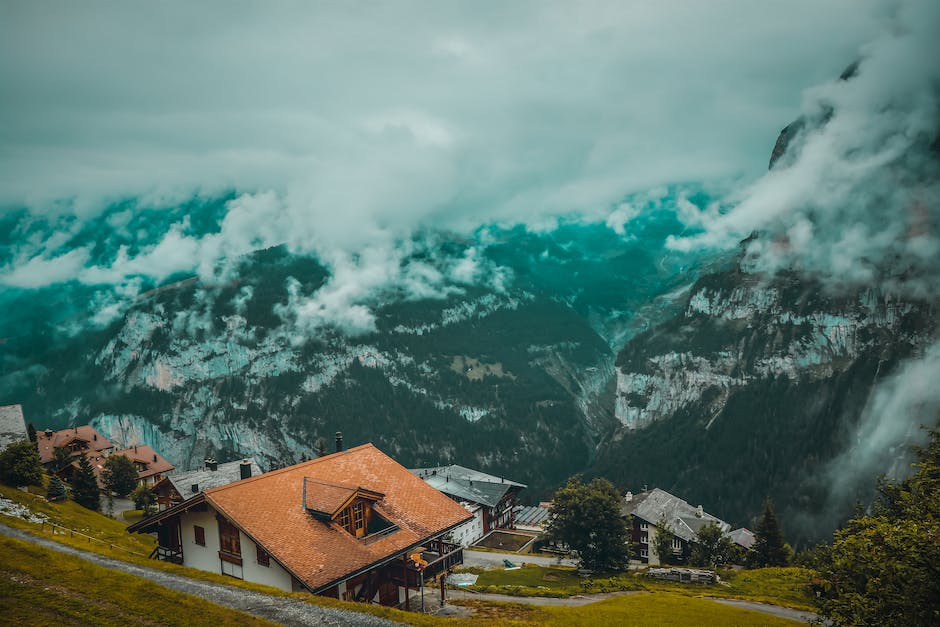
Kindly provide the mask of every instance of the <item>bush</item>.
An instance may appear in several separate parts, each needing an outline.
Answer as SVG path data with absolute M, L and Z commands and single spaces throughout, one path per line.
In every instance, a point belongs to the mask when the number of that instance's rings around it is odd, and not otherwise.
M 12 443 L 6 447 L 0 455 L 0 480 L 9 485 L 16 487 L 26 485 L 42 485 L 42 470 L 38 452 L 34 444 L 27 440 Z
M 138 485 L 129 496 L 134 503 L 136 508 L 141 511 L 145 517 L 152 515 L 156 510 L 156 496 L 148 486 L 144 485 Z

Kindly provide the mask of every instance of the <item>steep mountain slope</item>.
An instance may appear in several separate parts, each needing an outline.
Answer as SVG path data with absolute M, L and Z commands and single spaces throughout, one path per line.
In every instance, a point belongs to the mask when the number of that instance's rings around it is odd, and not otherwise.
M 13 366 L 0 381 L 0 394 L 24 403 L 29 417 L 40 427 L 90 422 L 119 442 L 146 441 L 183 469 L 199 464 L 206 455 L 227 459 L 250 454 L 268 468 L 315 455 L 320 437 L 332 448 L 333 432 L 342 431 L 348 444 L 371 441 L 407 465 L 464 464 L 529 482 L 534 500 L 590 462 L 598 442 L 613 426 L 614 345 L 682 304 L 674 295 L 698 266 L 699 256 L 661 258 L 664 238 L 683 227 L 669 211 L 649 214 L 634 227 L 635 240 L 628 242 L 604 225 L 571 225 L 540 234 L 518 229 L 488 233 L 486 259 L 505 272 L 505 285 L 462 285 L 443 298 L 391 297 L 373 304 L 376 331 L 352 336 L 329 327 L 311 329 L 292 322 L 293 301 L 322 289 L 330 274 L 316 259 L 289 253 L 283 246 L 259 251 L 243 259 L 230 283 L 210 286 L 185 277 L 141 294 L 123 316 L 103 329 L 64 334 L 55 330 L 70 326 L 61 313 L 22 298 L 19 306 L 46 312 L 47 328 L 19 309 L 20 333 L 9 337 L 5 359 Z M 453 237 L 419 253 L 429 258 L 461 256 L 470 244 Z M 65 289 L 60 307 L 70 303 Z

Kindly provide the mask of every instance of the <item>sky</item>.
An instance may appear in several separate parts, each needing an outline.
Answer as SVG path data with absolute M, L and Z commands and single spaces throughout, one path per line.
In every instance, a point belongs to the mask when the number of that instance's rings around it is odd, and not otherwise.
M 613 2 L 367 2 L 363 3 L 259 2 L 28 2 L 0 2 L 0 212 L 26 206 L 31 214 L 91 218 L 113 202 L 132 197 L 146 207 L 172 206 L 195 194 L 209 196 L 232 190 L 248 196 L 231 208 L 238 219 L 220 249 L 183 251 L 188 242 L 167 242 L 196 261 L 274 239 L 330 257 L 371 245 L 380 238 L 392 243 L 418 228 L 470 229 L 492 221 L 537 224 L 558 215 L 609 213 L 625 194 L 672 182 L 753 179 L 763 170 L 778 130 L 799 114 L 803 90 L 837 76 L 890 18 L 890 3 L 853 1 L 770 3 L 740 2 Z M 25 247 L 0 277 L 36 257 L 49 259 L 51 250 Z M 75 252 L 66 267 L 79 266 Z
M 677 212 L 705 233 L 671 243 L 676 250 L 733 246 L 752 230 L 773 225 L 803 254 L 814 249 L 804 212 L 824 176 L 818 162 L 854 147 L 834 140 L 858 132 L 870 144 L 881 140 L 864 125 L 883 102 L 877 94 L 923 90 L 922 49 L 904 43 L 894 58 L 916 68 L 902 71 L 867 61 L 861 66 L 859 94 L 844 95 L 836 77 L 858 58 L 891 58 L 891 42 L 921 42 L 931 2 L 888 0 L 768 3 L 739 0 L 647 2 L 615 0 L 590 2 L 200 2 L 0 2 L 0 216 L 14 216 L 0 260 L 0 286 L 30 290 L 69 281 L 113 287 L 122 297 L 135 294 L 145 278 L 158 281 L 181 272 L 196 272 L 206 281 L 225 277 L 235 259 L 253 250 L 278 244 L 319 257 L 335 275 L 318 295 L 299 297 L 296 309 L 314 326 L 355 318 L 366 332 L 373 322 L 362 303 L 392 284 L 420 293 L 446 294 L 452 282 L 493 282 L 495 269 L 481 267 L 473 253 L 443 269 L 412 266 L 407 260 L 417 234 L 444 231 L 466 234 L 490 223 L 548 229 L 560 218 L 605 222 L 626 237 L 634 210 L 623 198 L 670 184 L 710 185 L 726 191 L 736 208 L 677 206 Z M 765 177 L 769 152 L 781 128 L 801 115 L 812 115 L 823 99 L 847 105 L 806 152 L 818 157 Z M 192 198 L 228 198 L 217 229 L 202 233 L 179 206 Z M 835 207 L 864 173 L 853 162 L 842 173 L 842 192 L 828 195 Z M 860 243 L 844 258 L 819 258 L 816 267 L 851 268 L 864 249 Z M 114 254 L 104 259 L 88 239 L 114 240 Z M 768 249 L 760 255 L 771 266 L 792 263 Z M 844 218 L 834 213 L 825 231 L 838 232 Z M 864 244 L 863 228 L 848 235 Z

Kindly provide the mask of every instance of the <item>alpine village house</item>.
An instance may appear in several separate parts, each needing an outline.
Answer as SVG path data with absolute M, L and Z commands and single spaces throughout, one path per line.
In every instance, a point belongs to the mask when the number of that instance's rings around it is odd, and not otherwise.
M 462 547 L 443 541 L 444 535 L 471 518 L 471 513 L 368 443 L 343 451 L 341 435 L 337 433 L 337 453 L 200 491 L 129 527 L 128 532 L 156 532 L 158 539 L 157 558 L 290 591 L 306 591 L 330 597 L 395 606 L 409 601 L 408 589 L 417 590 L 420 572 L 431 578 L 462 562 Z M 418 552 L 421 562 L 411 559 Z

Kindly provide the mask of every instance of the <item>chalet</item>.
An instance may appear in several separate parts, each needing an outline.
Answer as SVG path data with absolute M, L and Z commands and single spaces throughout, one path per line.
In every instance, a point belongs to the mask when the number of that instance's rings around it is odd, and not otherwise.
M 113 449 L 113 444 L 90 425 L 82 425 L 58 431 L 46 430 L 37 432 L 37 445 L 42 465 L 50 467 L 55 463 L 55 449 L 66 449 L 72 458 L 76 458 L 81 455 L 86 455 L 93 461 L 104 456 Z
M 519 493 L 526 485 L 457 465 L 412 469 L 412 473 L 424 480 L 427 484 L 463 505 L 473 516 L 464 527 L 455 530 L 451 537 L 463 546 L 468 546 L 496 528 L 514 529 L 514 509 Z
M 714 523 L 726 534 L 731 528 L 729 524 L 703 510 L 702 506 L 694 507 L 685 501 L 663 490 L 657 488 L 634 495 L 628 491 L 622 501 L 621 512 L 624 517 L 632 517 L 631 540 L 635 554 L 641 562 L 656 565 L 660 564 L 660 559 L 651 548 L 655 541 L 657 535 L 665 530 L 672 535 L 672 549 L 677 555 L 685 552 L 689 544 L 695 541 L 698 531 L 707 525 Z
M 29 439 L 25 423 L 21 405 L 17 404 L 16 405 L 0 406 L 0 452 L 9 445 L 16 442 Z
M 472 517 L 464 508 L 433 489 L 370 443 L 343 451 L 338 437 L 337 453 L 205 490 L 127 528 L 131 532 L 156 532 L 159 542 L 154 557 L 290 591 L 306 591 L 336 598 L 393 605 L 408 603 L 408 589 L 417 587 L 419 569 L 410 556 L 420 553 L 426 580 L 462 563 L 462 548 L 443 541 L 443 536 Z
M 130 459 L 134 464 L 138 472 L 138 485 L 153 485 L 162 479 L 164 475 L 174 470 L 176 468 L 147 444 L 139 444 L 114 452 L 110 455 L 121 455 Z
M 220 486 L 261 474 L 261 469 L 250 459 L 239 460 L 220 464 L 213 459 L 204 459 L 204 467 L 193 471 L 174 473 L 165 476 L 153 485 L 152 490 L 156 495 L 158 507 L 161 511 L 196 496 L 204 490 Z

